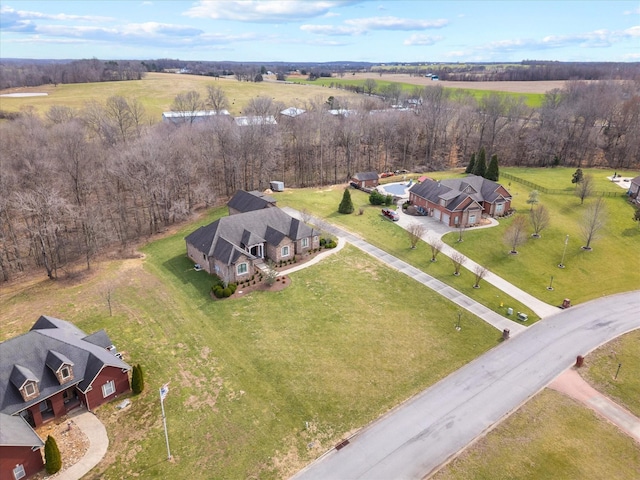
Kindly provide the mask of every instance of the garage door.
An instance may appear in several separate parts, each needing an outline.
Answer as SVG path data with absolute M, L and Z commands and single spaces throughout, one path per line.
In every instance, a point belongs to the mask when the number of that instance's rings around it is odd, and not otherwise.
M 450 217 L 450 215 L 448 214 L 442 213 L 442 217 L 441 221 L 447 225 L 449 225 Z

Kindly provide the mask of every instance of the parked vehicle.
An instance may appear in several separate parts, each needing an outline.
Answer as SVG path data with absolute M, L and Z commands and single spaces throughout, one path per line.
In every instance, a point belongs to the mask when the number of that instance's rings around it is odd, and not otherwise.
M 398 221 L 399 219 L 399 214 L 394 210 L 387 208 L 383 208 L 381 211 L 383 215 L 393 221 Z

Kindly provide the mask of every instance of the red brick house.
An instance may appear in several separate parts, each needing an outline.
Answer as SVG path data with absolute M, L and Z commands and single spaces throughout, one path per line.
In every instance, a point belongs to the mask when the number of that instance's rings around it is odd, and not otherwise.
M 29 476 L 37 465 L 34 454 L 29 453 L 32 449 L 39 452 L 41 445 L 26 430 L 25 426 L 30 429 L 67 414 L 72 409 L 83 406 L 91 410 L 130 390 L 129 376 L 130 366 L 124 362 L 104 330 L 88 335 L 70 323 L 53 317 L 41 316 L 27 333 L 0 343 L 0 420 L 2 424 L 0 439 L 0 479 L 25 478 L 19 475 Z
M 438 181 L 427 179 L 420 183 L 413 186 L 410 190 L 410 203 L 415 206 L 421 214 L 431 216 L 451 227 L 464 226 L 473 226 L 479 224 L 483 215 L 498 217 L 505 216 L 511 209 L 511 195 L 503 186 L 497 183 L 475 175 L 470 175 L 464 178 Z
M 351 183 L 355 184 L 356 188 L 375 188 L 379 183 L 379 176 L 377 172 L 373 171 L 371 172 L 361 172 L 354 174 L 351 178 Z

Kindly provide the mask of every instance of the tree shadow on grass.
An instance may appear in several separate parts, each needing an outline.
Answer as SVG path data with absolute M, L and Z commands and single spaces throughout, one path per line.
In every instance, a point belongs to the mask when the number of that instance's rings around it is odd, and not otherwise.
M 640 236 L 640 228 L 636 227 L 634 228 L 628 228 L 622 231 L 621 235 L 625 237 L 633 237 Z

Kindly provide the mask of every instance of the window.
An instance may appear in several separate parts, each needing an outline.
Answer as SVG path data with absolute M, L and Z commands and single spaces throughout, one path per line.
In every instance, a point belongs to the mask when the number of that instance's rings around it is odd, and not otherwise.
M 283 246 L 281 250 L 281 256 L 284 257 L 289 256 L 289 246 Z
M 459 221 L 459 217 L 457 215 L 455 218 L 454 216 L 454 221 L 455 225 L 458 225 Z
M 30 383 L 25 384 L 24 389 L 26 396 L 31 396 L 35 394 L 36 392 L 35 384 L 32 382 L 28 382 Z
M 304 248 L 308 247 L 309 244 L 308 239 L 309 238 L 303 238 L 301 242 L 301 246 Z
M 503 210 L 504 204 L 497 204 L 496 207 L 496 213 L 501 213 Z
M 13 475 L 15 480 L 18 480 L 23 478 L 27 475 L 26 474 L 23 464 L 19 464 L 18 466 L 17 464 L 13 470 Z
M 71 373 L 69 367 L 63 367 L 61 370 L 61 377 L 63 380 L 68 379 L 71 375 Z
M 469 223 L 471 224 L 475 224 L 476 222 L 476 215 L 474 214 L 469 216 Z
M 113 380 L 110 380 L 102 386 L 103 399 L 115 393 L 115 384 Z
M 248 264 L 246 263 L 240 263 L 239 265 L 238 263 L 236 270 L 237 270 L 237 274 L 240 275 L 247 274 L 248 272 Z

